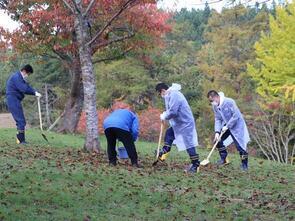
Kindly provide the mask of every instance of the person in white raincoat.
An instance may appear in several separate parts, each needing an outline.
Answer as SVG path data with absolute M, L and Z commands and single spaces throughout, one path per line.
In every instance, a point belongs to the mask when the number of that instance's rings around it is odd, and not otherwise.
M 229 139 L 227 138 L 231 138 L 240 154 L 241 160 L 241 170 L 248 170 L 248 159 L 247 144 L 250 140 L 248 130 L 244 119 L 241 113 L 234 100 L 230 98 L 224 96 L 224 93 L 222 92 L 217 93 L 214 89 L 208 92 L 207 96 L 212 105 L 215 116 L 215 137 L 214 142 L 217 141 L 221 132 L 224 132 L 219 143 L 218 143 L 217 147 L 219 151 L 220 157 L 219 165 L 224 165 L 228 163 L 227 158 L 227 154 L 226 147 L 223 142 Z
M 191 164 L 186 171 L 191 173 L 198 172 L 199 164 L 199 157 L 196 151 L 196 146 L 198 146 L 198 142 L 197 133 L 196 129 L 195 122 L 191 109 L 184 95 L 180 91 L 182 87 L 178 84 L 173 84 L 170 88 L 164 83 L 160 83 L 156 85 L 156 91 L 164 98 L 165 102 L 165 111 L 159 116 L 162 121 L 168 120 L 171 127 L 167 129 L 165 134 L 164 141 L 164 146 L 160 152 L 159 159 L 164 160 L 171 149 L 171 145 L 175 143 L 178 149 L 178 151 L 182 151 L 186 150 L 190 157 Z

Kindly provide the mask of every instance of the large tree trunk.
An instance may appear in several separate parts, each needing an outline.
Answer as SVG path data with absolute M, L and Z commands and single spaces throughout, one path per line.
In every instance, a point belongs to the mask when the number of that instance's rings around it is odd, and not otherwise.
M 87 23 L 81 14 L 77 13 L 75 17 L 75 28 L 77 35 L 77 39 L 79 47 L 79 53 L 82 72 L 82 77 L 84 92 L 84 108 L 86 115 L 86 138 L 84 148 L 89 151 L 93 151 L 98 152 L 100 148 L 100 145 L 98 137 L 98 118 L 96 108 L 96 85 L 94 72 L 93 68 L 93 64 L 91 58 L 91 52 L 90 47 L 86 43 L 89 38 L 88 30 L 86 28 Z
M 72 77 L 71 86 L 71 90 L 69 98 L 66 104 L 65 105 L 64 111 L 61 119 L 61 123 L 59 125 L 58 131 L 61 132 L 67 133 L 71 133 L 75 132 L 78 123 L 80 118 L 83 107 L 84 96 L 83 89 L 83 85 L 82 81 L 81 72 L 80 61 L 74 62 L 76 61 L 73 62 L 77 64 L 73 64 L 70 68 L 71 79 Z

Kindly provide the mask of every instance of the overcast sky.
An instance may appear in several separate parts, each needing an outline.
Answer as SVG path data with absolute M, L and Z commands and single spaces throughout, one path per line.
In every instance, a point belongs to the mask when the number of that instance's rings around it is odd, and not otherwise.
M 182 8 L 193 9 L 191 8 L 199 9 L 203 9 L 205 5 L 206 0 L 162 0 L 157 4 L 162 8 L 168 10 L 179 10 Z M 0 26 L 8 29 L 11 30 L 15 29 L 17 27 L 17 23 L 11 20 L 7 14 L 5 14 L 1 9 L 0 12 Z M 213 8 L 217 10 L 217 11 L 221 11 L 222 8 L 227 6 L 227 2 L 230 2 L 227 0 L 219 0 L 221 1 L 215 0 L 208 0 L 208 3 L 210 3 L 210 8 Z M 248 5 L 254 5 L 256 1 L 260 2 L 264 2 L 266 0 L 240 0 L 240 2 L 245 3 L 247 2 Z M 272 2 L 272 0 L 268 0 L 268 4 Z M 286 0 L 275 0 L 278 2 Z M 287 1 L 291 2 L 293 0 L 287 0 Z
M 12 30 L 16 28 L 18 24 L 10 19 L 10 17 L 1 10 L 0 11 L 0 26 L 5 28 L 9 28 L 7 29 Z
M 198 8 L 203 9 L 206 1 L 202 0 L 161 0 L 158 5 L 162 8 L 168 10 L 179 10 L 182 8 L 187 8 L 189 9 L 194 8 Z M 1 9 L 0 11 L 0 26 L 7 28 L 11 30 L 15 29 L 17 27 L 17 23 L 12 21 L 11 20 L 8 15 L 6 15 Z M 218 3 L 210 4 L 210 7 L 220 11 L 221 9 L 225 4 L 226 0 L 224 0 Z M 216 0 L 208 0 L 208 2 L 212 2 Z
M 192 9 L 193 8 L 198 9 L 203 9 L 205 6 L 206 0 L 161 0 L 158 5 L 162 8 L 170 10 L 179 10 L 182 8 Z M 210 7 L 215 9 L 219 11 L 225 6 L 227 1 L 225 0 L 220 1 L 216 0 L 208 0 L 209 4 L 211 2 L 217 2 L 215 3 L 210 4 Z

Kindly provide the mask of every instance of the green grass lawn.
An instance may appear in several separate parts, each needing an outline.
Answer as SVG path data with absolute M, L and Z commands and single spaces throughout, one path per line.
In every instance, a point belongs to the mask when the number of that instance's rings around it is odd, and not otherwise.
M 189 162 L 188 157 L 184 152 L 178 153 L 174 148 L 167 160 L 167 164 L 163 164 L 154 168 L 150 167 L 154 159 L 153 154 L 156 145 L 152 143 L 138 142 L 137 147 L 140 159 L 145 169 L 133 169 L 127 164 L 123 162 L 117 167 L 109 167 L 105 153 L 106 140 L 101 138 L 102 150 L 100 155 L 89 154 L 80 150 L 83 145 L 83 137 L 50 133 L 46 133 L 50 143 L 49 145 L 43 140 L 40 131 L 31 129 L 27 133 L 28 146 L 20 147 L 15 144 L 15 130 L 0 129 L 0 220 L 121 220 L 216 220 L 295 220 L 295 193 L 294 166 L 288 166 L 255 158 L 250 158 L 250 168 L 248 172 L 239 171 L 239 154 L 230 155 L 231 164 L 222 168 L 217 168 L 213 165 L 201 169 L 200 173 L 195 175 L 187 175 L 182 171 Z M 198 150 L 202 160 L 208 154 L 208 150 Z M 212 161 L 217 160 L 217 152 L 215 152 Z

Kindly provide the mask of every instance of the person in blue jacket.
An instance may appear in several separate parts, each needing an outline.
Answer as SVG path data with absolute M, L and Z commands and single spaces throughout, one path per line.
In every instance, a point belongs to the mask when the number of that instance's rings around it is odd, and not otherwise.
M 221 139 L 218 143 L 217 146 L 220 156 L 220 160 L 218 161 L 218 165 L 225 165 L 228 163 L 227 156 L 227 151 L 224 143 L 229 137 L 234 142 L 236 147 L 240 154 L 241 162 L 241 169 L 245 171 L 248 169 L 248 159 L 247 144 L 250 140 L 250 139 L 246 123 L 241 113 L 234 100 L 230 98 L 224 96 L 224 92 L 216 92 L 214 89 L 208 92 L 207 96 L 212 105 L 215 117 L 215 134 L 214 143 L 218 140 L 220 132 L 223 132 Z
M 137 140 L 139 131 L 139 123 L 137 115 L 130 111 L 126 109 L 118 109 L 114 111 L 104 120 L 103 124 L 105 135 L 107 139 L 107 151 L 110 165 L 116 166 L 117 162 L 116 143 L 117 140 L 121 141 L 126 149 L 126 150 L 131 161 L 132 167 L 140 167 L 138 163 L 138 156 L 136 151 L 135 142 Z
M 22 67 L 21 70 L 11 75 L 7 81 L 6 88 L 6 98 L 8 109 L 11 113 L 16 123 L 16 125 L 18 132 L 16 136 L 17 138 L 17 143 L 24 144 L 26 144 L 25 135 L 25 130 L 26 122 L 21 102 L 24 98 L 26 94 L 29 95 L 34 95 L 41 98 L 41 94 L 38 92 L 27 83 L 27 77 L 31 74 L 33 73 L 33 69 L 31 65 L 28 64 Z

